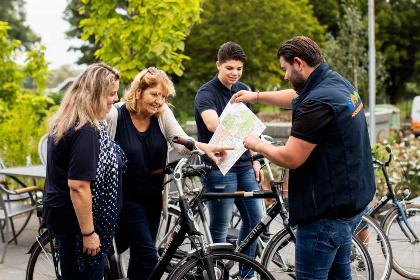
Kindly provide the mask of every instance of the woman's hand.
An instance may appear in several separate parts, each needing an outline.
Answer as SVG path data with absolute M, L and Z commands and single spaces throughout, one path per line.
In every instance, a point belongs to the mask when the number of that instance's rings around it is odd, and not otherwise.
M 207 156 L 217 164 L 220 164 L 220 161 L 223 161 L 227 155 L 227 150 L 234 150 L 234 147 L 216 145 L 212 144 L 208 144 L 197 142 L 197 147 L 199 147 L 202 151 L 206 153 Z
M 99 253 L 100 249 L 100 241 L 99 236 L 95 233 L 91 234 L 93 235 L 83 237 L 83 252 L 92 257 Z

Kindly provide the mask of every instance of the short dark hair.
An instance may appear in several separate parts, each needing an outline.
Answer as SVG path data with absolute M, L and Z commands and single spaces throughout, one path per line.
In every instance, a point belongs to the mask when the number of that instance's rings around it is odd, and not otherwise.
M 280 46 L 277 56 L 279 60 L 281 56 L 288 63 L 293 65 L 295 57 L 298 57 L 306 62 L 310 67 L 314 67 L 320 64 L 325 62 L 325 57 L 320 48 L 314 41 L 307 37 L 303 36 L 297 36 L 292 38 Z
M 230 60 L 235 60 L 239 61 L 244 62 L 246 57 L 244 52 L 242 48 L 239 44 L 230 41 L 221 45 L 218 52 L 218 60 L 220 64 L 222 64 L 227 61 Z

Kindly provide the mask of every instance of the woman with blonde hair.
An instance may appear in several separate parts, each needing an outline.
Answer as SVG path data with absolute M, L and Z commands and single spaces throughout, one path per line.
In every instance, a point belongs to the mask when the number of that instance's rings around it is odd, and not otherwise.
M 119 86 L 120 73 L 115 69 L 102 63 L 97 63 L 90 66 L 80 74 L 67 91 L 57 112 L 52 117 L 49 124 L 49 132 L 47 162 L 47 171 L 44 189 L 43 203 L 44 207 L 43 217 L 54 232 L 58 243 L 60 264 L 62 279 L 102 279 L 104 274 L 104 265 L 105 257 L 111 247 L 116 221 L 119 184 L 121 184 L 121 172 L 125 157 L 119 146 L 112 141 L 106 132 L 103 123 L 104 118 L 118 98 L 117 93 Z
M 183 146 L 172 142 L 173 136 L 188 137 L 175 118 L 169 107 L 168 97 L 175 95 L 175 90 L 172 82 L 166 74 L 161 70 L 151 67 L 140 72 L 126 91 L 122 100 L 126 102 L 118 109 L 112 108 L 107 118 L 109 135 L 121 146 L 127 156 L 128 162 L 127 171 L 123 176 L 123 205 L 118 220 L 118 225 L 121 229 L 125 240 L 130 244 L 130 258 L 127 277 L 131 280 L 138 279 L 148 279 L 157 262 L 157 253 L 155 247 L 155 243 L 162 210 L 166 211 L 166 196 L 162 199 L 162 189 L 163 177 L 155 178 L 151 176 L 151 172 L 164 168 L 169 161 L 168 144 L 181 154 L 189 152 Z M 203 151 L 217 163 L 216 153 L 225 156 L 225 151 L 232 148 L 196 142 L 197 147 Z

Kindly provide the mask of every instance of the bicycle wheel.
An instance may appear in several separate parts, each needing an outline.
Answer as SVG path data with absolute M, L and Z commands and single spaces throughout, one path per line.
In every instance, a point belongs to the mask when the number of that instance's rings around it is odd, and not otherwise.
M 261 280 L 274 280 L 275 278 L 268 272 L 264 268 L 261 264 L 245 255 L 232 250 L 221 250 L 213 249 L 211 253 L 214 261 L 214 269 L 217 280 L 237 279 L 237 276 L 241 274 L 241 269 L 245 266 L 253 269 L 255 278 Z M 193 257 L 177 268 L 166 278 L 172 280 L 189 279 L 206 279 L 205 270 L 201 261 L 195 257 Z M 246 274 L 248 275 L 242 275 L 243 278 L 249 278 L 253 275 Z
M 45 235 L 40 238 L 33 248 L 28 263 L 26 273 L 26 280 L 49 279 L 61 279 L 61 277 L 57 277 L 55 272 L 52 251 L 51 253 L 50 239 L 48 235 Z M 58 247 L 59 246 L 55 245 L 55 251 L 57 255 L 56 258 L 58 262 Z
M 392 269 L 392 253 L 391 246 L 387 237 L 381 227 L 377 224 L 373 218 L 369 216 L 364 214 L 360 224 L 355 231 L 354 234 L 358 236 L 367 249 L 371 258 L 373 264 L 374 274 L 374 279 L 379 279 L 384 280 L 389 279 Z M 369 228 L 365 228 L 367 224 Z M 366 233 L 361 231 L 366 230 Z M 362 232 L 362 234 L 358 233 Z
M 396 272 L 405 277 L 411 279 L 420 279 L 420 244 L 419 240 L 420 236 L 420 205 L 412 204 L 407 204 L 405 213 L 408 223 L 417 236 L 416 240 L 401 219 L 400 221 L 400 214 L 397 208 L 395 208 L 383 223 L 383 229 L 390 242 L 393 254 L 393 267 Z M 399 220 L 401 224 L 405 232 L 404 233 L 399 224 Z M 411 240 L 407 237 L 410 236 Z
M 261 262 L 264 267 L 277 279 L 288 279 L 292 278 L 295 279 L 295 245 L 289 233 L 284 229 L 283 229 L 272 237 L 267 245 L 266 249 L 264 250 Z M 358 238 L 353 236 L 352 243 L 352 253 L 350 258 L 351 262 L 352 278 L 355 279 L 373 279 L 373 269 L 372 262 L 366 249 Z

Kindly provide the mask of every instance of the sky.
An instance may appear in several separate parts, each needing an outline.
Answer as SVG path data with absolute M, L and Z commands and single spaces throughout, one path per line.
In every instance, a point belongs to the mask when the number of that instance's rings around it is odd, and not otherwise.
M 26 0 L 26 4 L 25 8 L 26 14 L 26 22 L 36 34 L 42 38 L 41 43 L 46 46 L 46 60 L 51 63 L 48 67 L 52 70 L 56 69 L 65 64 L 70 64 L 75 69 L 79 69 L 84 67 L 76 64 L 77 59 L 82 55 L 80 52 L 68 51 L 69 46 L 80 46 L 83 42 L 75 38 L 71 40 L 66 39 L 65 32 L 70 29 L 69 23 L 63 19 L 63 12 L 67 4 L 67 0 Z

